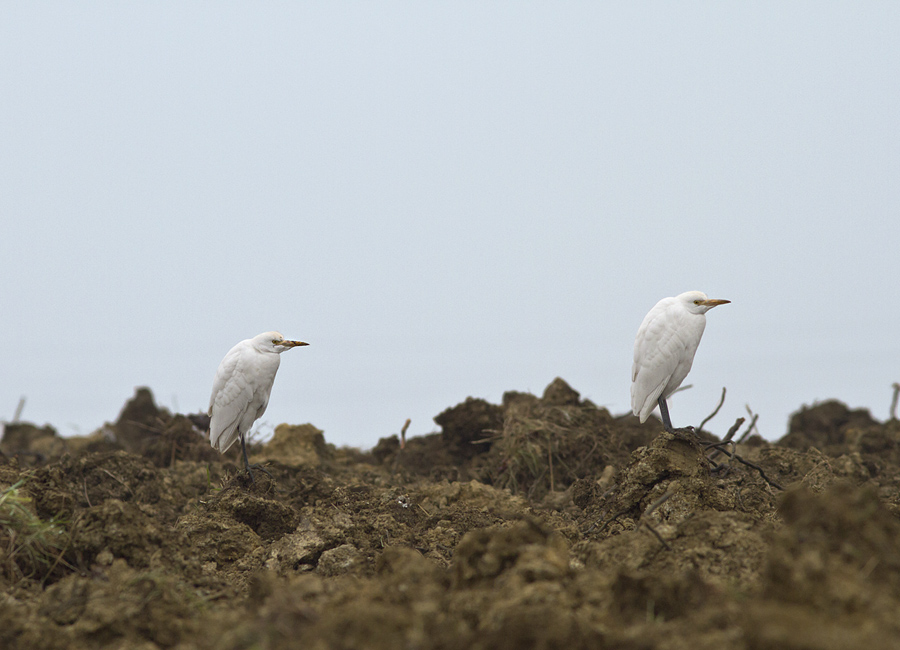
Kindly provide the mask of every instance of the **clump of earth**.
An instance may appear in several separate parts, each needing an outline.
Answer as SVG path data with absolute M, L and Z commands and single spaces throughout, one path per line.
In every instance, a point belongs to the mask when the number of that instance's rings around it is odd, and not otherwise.
M 787 435 L 773 444 L 739 426 L 722 446 L 730 424 L 666 433 L 658 421 L 611 415 L 557 378 L 541 396 L 510 391 L 498 405 L 471 398 L 435 416 L 440 432 L 410 439 L 384 438 L 370 451 L 334 447 L 314 425 L 280 425 L 268 443 L 251 445 L 251 461 L 262 463 L 268 473 L 242 471 L 237 449 L 220 456 L 206 442 L 204 416 L 173 414 L 157 407 L 149 390 L 140 388 L 115 422 L 86 438 L 60 438 L 52 428 L 20 423 L 6 425 L 0 452 L 0 648 L 191 648 L 554 649 L 883 649 L 900 647 L 900 421 L 882 422 L 833 400 L 794 413 Z

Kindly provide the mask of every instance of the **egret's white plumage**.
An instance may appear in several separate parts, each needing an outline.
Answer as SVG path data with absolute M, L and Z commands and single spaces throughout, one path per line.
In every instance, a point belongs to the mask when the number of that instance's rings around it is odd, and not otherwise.
M 279 332 L 269 331 L 239 342 L 225 355 L 216 372 L 209 406 L 210 424 L 210 444 L 219 451 L 224 453 L 240 438 L 244 451 L 245 465 L 249 465 L 245 451 L 244 437 L 256 420 L 265 412 L 280 360 L 280 354 L 293 347 L 309 345 L 305 342 L 286 340 Z
M 646 421 L 652 411 L 659 404 L 666 428 L 672 429 L 665 400 L 679 387 L 689 372 L 706 324 L 705 313 L 717 305 L 726 304 L 728 300 L 709 299 L 703 292 L 690 291 L 677 296 L 662 299 L 646 314 L 635 338 L 631 393 L 632 411 L 642 422 Z

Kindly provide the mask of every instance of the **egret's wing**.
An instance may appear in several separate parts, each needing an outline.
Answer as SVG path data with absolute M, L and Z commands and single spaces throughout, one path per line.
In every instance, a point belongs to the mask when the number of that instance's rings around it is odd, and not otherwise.
M 280 365 L 280 355 L 266 355 L 261 359 L 258 368 L 258 376 L 265 377 L 265 380 L 260 382 L 256 390 L 256 400 L 254 404 L 257 405 L 254 421 L 262 416 L 266 410 L 272 389 L 274 384 L 274 380 Z
M 239 343 L 226 355 L 217 370 L 210 402 L 209 414 L 211 418 L 210 425 L 210 444 L 219 451 L 224 453 L 240 436 L 239 426 L 253 398 L 253 391 L 242 363 L 242 347 Z
M 257 409 L 254 417 L 254 421 L 258 419 L 263 415 L 266 410 L 268 403 L 270 395 L 271 389 L 271 384 L 268 389 L 263 394 L 259 396 L 261 403 Z
M 252 392 L 249 388 L 242 384 L 239 378 L 232 378 L 225 386 L 214 406 L 210 427 L 210 444 L 224 454 L 239 438 L 241 433 L 240 426 L 245 417 L 252 398 Z
M 241 344 L 237 344 L 227 353 L 218 366 L 214 380 L 209 406 L 208 415 L 212 416 L 216 398 L 225 386 L 228 380 L 233 374 L 239 360 Z
M 644 423 L 656 406 L 659 398 L 672 392 L 683 380 L 690 368 L 696 345 L 691 346 L 695 327 L 687 312 L 677 309 L 669 299 L 663 299 L 646 316 L 639 329 L 635 341 L 631 392 L 633 413 Z
M 675 364 L 670 362 L 670 357 L 660 351 L 660 345 L 670 339 L 660 327 L 641 329 L 635 343 L 635 358 L 633 363 L 631 392 L 632 410 L 635 415 L 639 417 L 641 422 L 645 421 L 656 406 L 659 397 L 671 378 Z

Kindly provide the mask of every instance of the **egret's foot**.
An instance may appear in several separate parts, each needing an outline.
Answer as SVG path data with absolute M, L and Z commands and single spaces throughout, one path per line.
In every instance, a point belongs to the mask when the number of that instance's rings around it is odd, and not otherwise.
M 699 443 L 699 439 L 696 431 L 693 426 L 687 426 L 685 427 L 668 429 L 670 433 L 677 437 L 686 438 Z
M 271 474 L 258 463 L 254 464 L 250 464 L 246 448 L 245 438 L 242 434 L 240 438 L 242 449 L 242 453 L 245 469 L 248 473 L 252 482 L 256 482 L 253 476 L 252 470 L 256 469 L 263 472 L 269 476 L 269 478 L 274 480 Z
M 251 482 L 255 482 L 255 479 L 253 475 L 253 470 L 261 471 L 267 475 L 270 479 L 274 480 L 273 475 L 264 468 L 262 464 L 258 463 L 254 464 L 246 464 L 245 468 L 251 480 Z
M 664 423 L 663 427 L 664 431 L 671 434 L 684 436 L 685 435 L 692 435 L 696 437 L 697 433 L 696 429 L 692 426 L 680 427 L 666 426 Z

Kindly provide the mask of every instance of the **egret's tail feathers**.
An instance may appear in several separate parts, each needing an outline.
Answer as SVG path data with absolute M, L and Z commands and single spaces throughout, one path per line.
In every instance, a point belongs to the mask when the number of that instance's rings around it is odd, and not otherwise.
M 657 406 L 658 400 L 662 393 L 668 380 L 668 376 L 665 381 L 648 393 L 643 388 L 640 383 L 640 378 L 632 384 L 632 408 L 633 414 L 639 418 L 641 423 L 645 422 Z
M 226 430 L 214 435 L 212 431 L 210 431 L 210 443 L 212 447 L 221 453 L 225 453 L 239 438 L 237 427 L 234 427 L 229 430 Z

